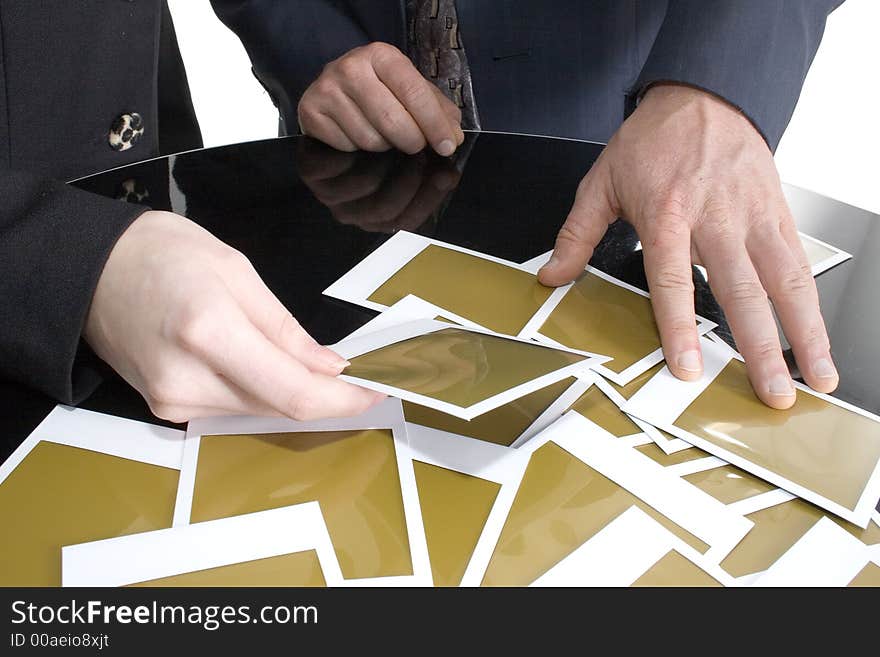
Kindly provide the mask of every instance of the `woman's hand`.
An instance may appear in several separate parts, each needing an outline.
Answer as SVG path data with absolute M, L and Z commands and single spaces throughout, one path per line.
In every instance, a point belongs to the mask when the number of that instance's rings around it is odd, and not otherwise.
M 155 415 L 178 423 L 200 416 L 244 414 L 283 415 L 299 420 L 359 414 L 384 397 L 335 378 L 348 363 L 338 355 L 314 341 L 265 285 L 244 256 L 186 218 L 169 212 L 148 211 L 135 220 L 114 246 L 99 281 L 86 322 L 84 336 L 95 352 L 143 395 Z

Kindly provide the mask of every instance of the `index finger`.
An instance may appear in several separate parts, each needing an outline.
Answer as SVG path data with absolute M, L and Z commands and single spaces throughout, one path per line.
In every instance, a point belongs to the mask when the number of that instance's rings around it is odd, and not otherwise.
M 286 352 L 271 342 L 236 308 L 228 308 L 224 322 L 206 321 L 192 327 L 188 333 L 188 347 L 217 371 L 259 402 L 264 403 L 282 414 L 297 420 L 312 420 L 321 418 L 354 416 L 362 413 L 384 397 L 331 376 L 312 372 Z
M 448 156 L 454 152 L 458 141 L 456 133 L 449 116 L 437 96 L 432 90 L 431 85 L 402 54 L 383 51 L 377 51 L 372 60 L 374 70 L 379 79 L 394 95 L 415 121 L 427 140 L 438 154 Z M 401 65 L 400 57 L 406 59 L 406 65 Z

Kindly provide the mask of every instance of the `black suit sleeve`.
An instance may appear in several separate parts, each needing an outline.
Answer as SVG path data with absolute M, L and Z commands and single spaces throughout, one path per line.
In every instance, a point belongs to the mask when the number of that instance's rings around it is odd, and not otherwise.
M 213 9 L 223 23 L 239 37 L 250 58 L 254 75 L 261 83 L 279 110 L 289 134 L 298 133 L 297 106 L 302 93 L 320 73 L 324 65 L 353 48 L 370 42 L 366 32 L 350 14 L 344 3 L 321 0 L 278 1 L 274 0 L 212 0 Z
M 85 393 L 74 383 L 74 362 L 81 343 L 81 335 L 93 294 L 107 258 L 120 235 L 147 208 L 85 192 L 42 176 L 3 168 L 0 172 L 0 292 L 3 303 L 3 316 L 0 322 L 0 377 L 29 385 L 64 403 L 75 403 Z
M 827 15 L 844 0 L 669 0 L 666 16 L 650 53 L 630 96 L 630 109 L 634 108 L 634 100 L 653 83 L 666 81 L 685 83 L 714 93 L 740 109 L 760 131 L 772 150 L 776 148 L 793 112 L 807 72 L 821 40 Z

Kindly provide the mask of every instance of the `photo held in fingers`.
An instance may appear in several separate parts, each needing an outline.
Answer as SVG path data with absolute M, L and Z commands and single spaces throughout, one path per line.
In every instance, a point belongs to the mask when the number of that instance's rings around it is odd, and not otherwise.
M 795 389 L 782 353 L 774 312 L 778 315 L 806 383 L 819 392 L 833 392 L 838 381 L 810 267 L 782 191 L 770 150 L 759 131 L 735 107 L 707 92 L 681 85 L 659 84 L 649 88 L 636 110 L 617 132 L 580 185 L 571 211 L 559 233 L 551 261 L 538 273 L 542 284 L 557 286 L 569 283 L 582 272 L 608 226 L 621 216 L 634 225 L 643 244 L 645 270 L 666 361 L 674 375 L 687 381 L 699 378 L 703 369 L 695 321 L 691 264 L 703 264 L 710 275 L 710 285 L 726 315 L 737 344 L 746 361 L 749 378 L 756 395 L 768 406 L 784 409 L 795 403 Z
M 311 338 L 268 288 L 244 256 L 186 218 L 168 212 L 148 211 L 135 220 L 114 246 L 99 281 L 86 322 L 84 337 L 94 351 L 144 396 L 154 414 L 165 419 L 181 422 L 201 416 L 246 414 L 287 416 L 301 420 L 358 414 L 385 397 L 336 378 L 348 362 Z

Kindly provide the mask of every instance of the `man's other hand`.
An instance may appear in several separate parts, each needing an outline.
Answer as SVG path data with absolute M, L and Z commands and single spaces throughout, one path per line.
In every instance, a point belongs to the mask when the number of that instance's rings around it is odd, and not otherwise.
M 781 188 L 771 152 L 757 130 L 736 108 L 714 95 L 687 86 L 664 84 L 650 88 L 633 114 L 623 124 L 579 186 L 572 209 L 557 238 L 553 256 L 539 274 L 541 282 L 554 286 L 569 282 L 580 274 L 609 224 L 620 216 L 633 223 L 643 244 L 645 269 L 666 362 L 674 375 L 687 381 L 701 376 L 702 362 L 695 322 L 691 263 L 706 266 L 711 287 L 725 313 L 737 344 L 746 361 L 750 380 L 757 395 L 770 407 L 789 408 L 795 401 L 795 389 L 783 356 L 771 305 L 775 309 L 806 382 L 817 391 L 828 393 L 836 389 L 838 379 L 810 268 Z
M 442 156 L 450 156 L 465 138 L 461 129 L 461 111 L 437 87 L 422 76 L 407 56 L 390 44 L 376 42 L 352 50 L 326 65 L 319 77 L 306 89 L 298 105 L 298 118 L 301 131 L 342 151 L 384 151 L 393 147 L 410 154 L 421 151 L 428 145 Z

